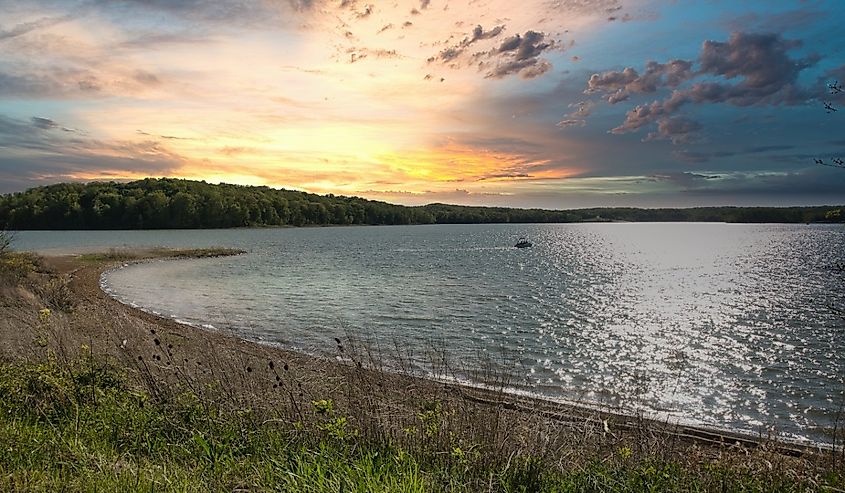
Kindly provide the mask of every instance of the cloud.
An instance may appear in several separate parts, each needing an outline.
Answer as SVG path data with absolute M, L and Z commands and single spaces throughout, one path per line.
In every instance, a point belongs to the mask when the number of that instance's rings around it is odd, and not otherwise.
M 355 63 L 369 57 L 379 59 L 401 58 L 401 55 L 395 50 L 378 49 L 358 48 L 350 48 L 346 51 L 350 56 L 350 63 Z
M 787 144 L 781 145 L 774 145 L 754 146 L 736 150 L 706 151 L 677 150 L 672 153 L 676 158 L 686 162 L 695 163 L 701 163 L 709 161 L 713 159 L 737 157 L 738 156 L 751 156 L 763 154 L 767 154 L 766 159 L 781 159 L 785 158 L 799 162 L 805 161 L 811 157 L 810 155 L 803 155 L 794 160 L 795 156 L 774 156 L 768 153 L 783 151 L 793 150 L 797 146 Z
M 588 100 L 584 101 L 580 101 L 569 105 L 570 108 L 575 108 L 575 111 L 571 112 L 565 116 L 565 118 L 556 125 L 560 127 L 582 126 L 586 126 L 586 118 L 592 114 L 592 111 L 595 105 L 595 102 Z
M 656 173 L 647 177 L 657 182 L 664 182 L 673 184 L 681 187 L 685 189 L 698 188 L 704 186 L 711 186 L 711 181 L 723 179 L 724 175 L 714 174 L 704 174 L 692 172 L 667 172 L 663 173 Z
M 137 70 L 126 72 L 119 68 L 113 69 L 102 67 L 98 69 L 52 66 L 41 68 L 20 67 L 17 72 L 6 71 L 0 65 L 0 97 L 15 98 L 50 99 L 88 99 L 103 98 L 114 95 L 124 96 L 140 94 L 158 87 L 163 84 L 157 75 L 143 70 Z
M 669 140 L 674 144 L 683 144 L 692 142 L 694 133 L 701 129 L 701 125 L 697 122 L 688 119 L 684 117 L 673 117 L 659 120 L 657 130 L 658 131 L 649 133 L 644 140 L 646 141 Z
M 47 130 L 53 129 L 58 127 L 58 124 L 54 121 L 52 119 L 39 117 L 32 117 L 31 120 L 33 126 L 40 129 Z
M 222 0 L 123 0 L 119 1 L 95 0 L 90 5 L 101 12 L 112 12 L 118 15 L 126 15 L 127 10 L 134 11 L 134 15 L 145 16 L 151 13 L 162 13 L 171 18 L 177 18 L 194 22 L 206 22 L 224 26 L 260 26 L 277 25 L 281 22 L 288 22 L 292 12 L 304 13 L 313 12 L 318 4 L 325 3 L 321 0 L 289 0 L 267 1 Z
M 505 53 L 513 55 L 515 60 L 525 60 L 539 56 L 543 50 L 553 45 L 550 43 L 542 43 L 545 37 L 544 33 L 532 31 L 528 31 L 522 36 L 517 34 L 504 40 L 500 46 L 492 51 L 493 53 L 500 54 Z
M 97 176 L 138 175 L 150 175 L 171 173 L 180 168 L 184 162 L 183 158 L 170 150 L 160 141 L 148 138 L 135 141 L 124 140 L 104 141 L 84 137 L 78 132 L 67 129 L 52 119 L 43 117 L 32 117 L 29 122 L 0 115 L 0 173 L 0 186 L 5 187 L 16 184 L 18 190 L 24 187 L 70 180 L 89 180 Z M 57 129 L 65 130 L 65 132 L 52 132 Z
M 586 126 L 586 120 L 580 119 L 565 119 L 557 123 L 557 126 L 561 127 Z
M 660 88 L 665 87 L 674 88 L 693 77 L 692 68 L 692 62 L 681 60 L 673 60 L 665 64 L 661 64 L 653 61 L 647 62 L 645 72 L 641 75 L 633 68 L 629 67 L 620 72 L 616 71 L 611 71 L 600 74 L 593 74 L 588 81 L 588 89 L 584 92 L 588 94 L 597 93 L 605 93 L 607 102 L 613 104 L 627 100 L 633 94 L 654 93 Z
M 373 4 L 369 4 L 364 7 L 364 9 L 360 11 L 356 14 L 357 18 L 362 19 L 369 17 L 373 13 L 375 8 Z
M 479 41 L 495 38 L 504 31 L 505 27 L 503 24 L 486 31 L 481 25 L 477 25 L 470 34 L 457 44 L 443 49 L 439 54 L 428 59 L 428 64 L 439 60 L 443 63 L 451 62 L 461 56 L 470 46 Z
M 624 122 L 610 131 L 616 134 L 632 132 L 656 122 L 659 130 L 648 135 L 646 140 L 670 139 L 674 143 L 686 142 L 700 126 L 686 119 L 671 119 L 672 115 L 688 104 L 727 104 L 739 107 L 767 105 L 796 105 L 805 103 L 811 96 L 810 91 L 797 84 L 799 73 L 818 62 L 816 55 L 796 60 L 788 52 L 801 46 L 801 41 L 784 39 L 778 34 L 764 34 L 735 32 L 727 42 L 705 41 L 697 61 L 699 69 L 694 72 L 692 61 L 674 60 L 666 64 L 649 62 L 642 76 L 630 67 L 620 72 L 609 72 L 591 75 L 586 93 L 604 93 L 608 102 L 612 104 L 627 100 L 633 94 L 653 93 L 663 89 L 674 89 L 668 98 L 648 104 L 639 105 L 627 112 Z M 707 79 L 685 88 L 679 86 L 698 77 Z
M 701 72 L 730 79 L 739 78 L 743 79 L 739 84 L 732 86 L 725 86 L 726 98 L 733 98 L 735 103 L 741 106 L 753 105 L 759 100 L 793 87 L 800 71 L 816 63 L 818 57 L 812 57 L 796 60 L 789 57 L 788 51 L 801 47 L 802 43 L 797 40 L 785 40 L 778 34 L 753 34 L 734 32 L 728 42 L 705 41 L 699 57 Z
M 492 39 L 500 34 L 504 31 L 505 27 L 504 25 L 500 25 L 493 28 L 487 31 L 484 30 L 481 25 L 477 25 L 473 30 L 469 41 L 466 46 L 480 40 Z
M 544 51 L 555 46 L 554 41 L 548 41 L 545 33 L 530 30 L 521 35 L 517 34 L 506 39 L 497 47 L 490 52 L 490 56 L 497 59 L 496 66 L 486 74 L 486 78 L 502 78 L 508 75 L 518 73 L 524 78 L 528 79 L 537 77 L 547 72 L 551 67 L 550 63 L 539 58 Z
M 154 74 L 141 70 L 136 70 L 132 76 L 133 79 L 143 85 L 151 86 L 155 86 L 161 84 L 161 82 L 158 77 Z
M 540 60 L 534 58 L 530 59 L 520 60 L 515 59 L 499 63 L 490 71 L 486 74 L 486 78 L 500 79 L 513 74 L 518 74 L 525 79 L 530 79 L 538 77 L 544 74 L 551 69 L 551 64 L 544 60 Z
M 32 21 L 19 24 L 7 30 L 0 29 L 0 41 L 9 39 L 24 35 L 33 31 L 52 26 L 66 21 L 72 19 L 72 16 L 66 15 L 67 16 L 46 17 Z

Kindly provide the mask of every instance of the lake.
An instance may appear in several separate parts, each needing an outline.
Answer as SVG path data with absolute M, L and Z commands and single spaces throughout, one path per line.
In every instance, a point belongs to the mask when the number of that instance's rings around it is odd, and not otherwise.
M 826 442 L 845 398 L 845 314 L 839 312 L 845 298 L 845 277 L 832 266 L 845 260 L 845 230 L 841 226 L 632 223 L 538 225 L 458 225 L 277 229 L 105 232 L 20 232 L 14 246 L 52 253 L 143 246 L 193 247 L 222 246 L 246 249 L 249 254 L 230 258 L 148 262 L 108 272 L 103 284 L 118 299 L 179 320 L 214 330 L 230 330 L 245 338 L 321 355 L 336 356 L 335 337 L 356 339 L 385 354 L 406 356 L 415 370 L 442 377 L 444 356 L 450 363 L 448 377 L 474 382 L 480 370 L 510 374 L 509 391 L 587 403 L 710 427 Z M 529 236 L 535 247 L 524 249 L 512 248 L 519 236 Z

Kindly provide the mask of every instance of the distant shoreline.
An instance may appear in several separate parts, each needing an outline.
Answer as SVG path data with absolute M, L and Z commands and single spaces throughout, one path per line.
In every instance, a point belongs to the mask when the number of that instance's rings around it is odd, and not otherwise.
M 145 179 L 126 183 L 109 182 L 65 183 L 40 187 L 13 194 L 0 195 L 0 230 L 135 230 L 158 229 L 215 229 L 249 227 L 349 225 L 484 224 L 512 223 L 653 222 L 797 223 L 841 223 L 843 205 L 780 207 L 738 207 L 734 206 L 666 208 L 602 207 L 571 209 L 551 209 L 453 205 L 438 203 L 416 206 L 406 206 L 355 197 L 313 194 L 290 190 L 220 184 L 216 185 L 196 181 L 173 179 Z
M 326 224 L 297 226 L 285 225 L 264 225 L 229 227 L 213 228 L 161 228 L 139 229 L 17 229 L 7 230 L 12 234 L 20 232 L 105 232 L 166 231 L 235 231 L 239 230 L 308 229 L 344 228 L 377 227 L 420 227 L 443 226 L 489 226 L 506 225 L 521 226 L 544 225 L 581 225 L 604 224 L 666 224 L 709 225 L 742 225 L 749 226 L 756 225 L 760 226 L 773 225 L 838 226 L 842 227 L 843 223 L 826 222 L 731 222 L 721 221 L 644 221 L 609 220 L 605 221 L 585 221 L 553 223 L 549 222 L 519 223 L 448 223 L 426 224 Z

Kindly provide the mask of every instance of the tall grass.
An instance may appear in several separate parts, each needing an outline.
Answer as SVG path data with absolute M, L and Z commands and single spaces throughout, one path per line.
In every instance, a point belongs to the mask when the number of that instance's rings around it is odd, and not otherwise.
M 90 356 L 66 366 L 53 361 L 37 364 L 0 366 L 0 460 L 0 491 L 237 491 L 382 492 L 497 491 L 508 492 L 559 491 L 804 491 L 811 489 L 834 491 L 843 486 L 840 477 L 799 478 L 772 471 L 762 475 L 717 459 L 698 468 L 653 457 L 634 459 L 629 449 L 621 448 L 611 457 L 590 459 L 578 468 L 562 470 L 535 454 L 513 455 L 505 463 L 479 463 L 472 450 L 442 449 L 433 445 L 426 454 L 403 443 L 365 438 L 358 428 L 335 411 L 331 400 L 314 401 L 307 412 L 315 419 L 291 422 L 283 419 L 262 419 L 252 409 L 228 410 L 212 404 L 189 392 L 157 398 L 128 384 L 122 370 L 105 365 Z M 418 432 L 426 437 L 436 433 L 442 410 L 434 403 L 418 417 L 424 427 Z

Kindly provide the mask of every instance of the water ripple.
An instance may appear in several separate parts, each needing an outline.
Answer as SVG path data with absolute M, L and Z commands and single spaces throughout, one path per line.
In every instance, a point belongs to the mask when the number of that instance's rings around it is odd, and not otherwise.
M 136 265 L 115 272 L 108 276 L 108 286 L 122 299 L 189 321 L 240 331 L 243 335 L 316 352 L 331 352 L 333 337 L 349 334 L 421 355 L 443 349 L 467 371 L 453 377 L 472 380 L 472 369 L 493 366 L 516 374 L 514 389 L 555 398 L 579 399 L 714 426 L 765 434 L 774 429 L 789 437 L 825 441 L 845 394 L 844 317 L 833 308 L 845 299 L 843 276 L 828 267 L 843 260 L 845 233 L 840 227 L 793 225 L 659 224 L 586 224 L 582 225 L 503 225 L 245 230 L 218 243 L 249 249 L 250 254 L 239 258 Z M 511 248 L 515 237 L 529 235 L 536 246 L 523 250 Z M 416 364 L 429 371 L 430 358 L 420 357 Z M 195 242 L 208 241 L 213 233 L 201 232 Z M 190 242 L 192 232 L 182 232 L 179 242 Z

